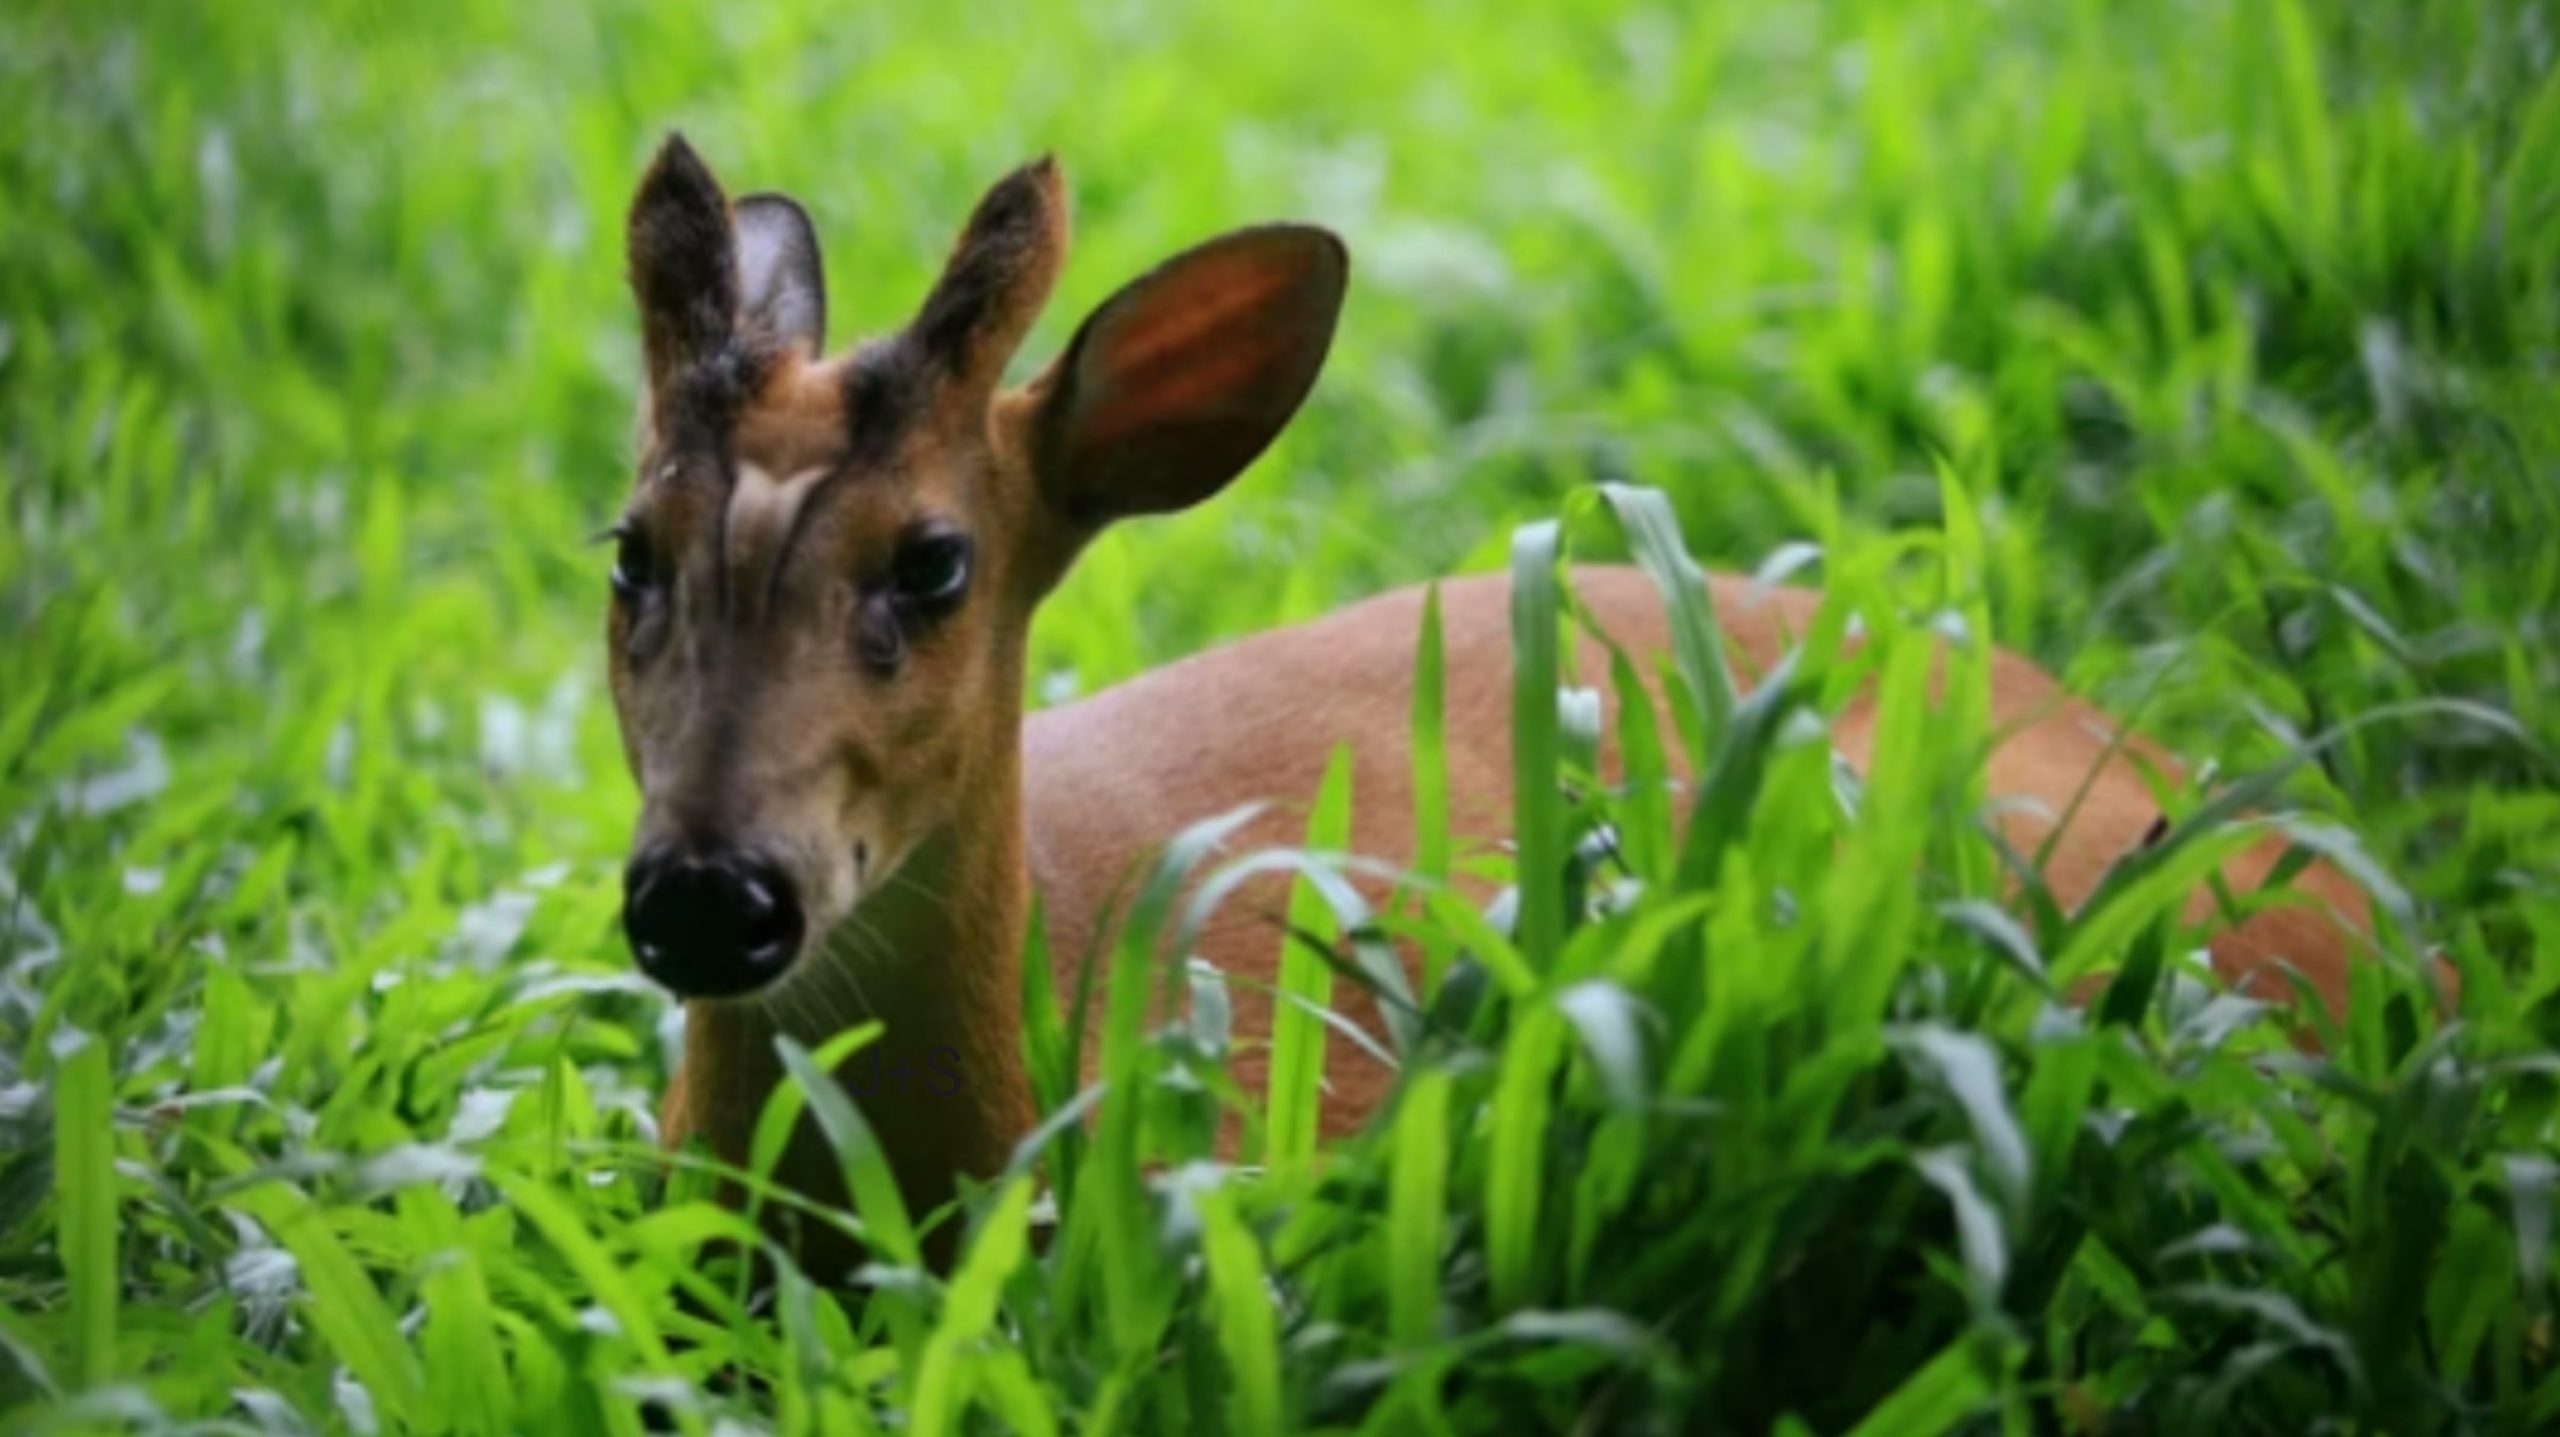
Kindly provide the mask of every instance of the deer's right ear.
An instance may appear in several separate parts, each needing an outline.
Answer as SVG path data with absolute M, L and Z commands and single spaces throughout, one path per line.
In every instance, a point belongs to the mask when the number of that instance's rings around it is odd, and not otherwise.
M 749 328 L 778 341 L 798 346 L 813 359 L 824 349 L 825 305 L 823 278 L 815 229 L 800 204 L 781 194 L 757 194 L 736 201 L 734 215 L 743 321 Z
M 1181 509 L 1211 496 L 1243 470 L 1279 433 L 1307 395 L 1326 357 L 1345 291 L 1348 252 L 1331 232 L 1304 225 L 1271 225 L 1232 232 L 1179 255 L 1110 298 L 1086 320 L 1058 362 L 1032 387 L 1031 450 L 1042 491 L 1078 531 L 1089 531 L 1121 516 Z
M 726 199 L 711 172 L 681 135 L 670 135 L 641 182 L 629 213 L 627 239 L 630 279 L 641 315 L 651 394 L 662 397 L 669 384 L 689 367 L 726 347 L 737 326 L 741 301 L 737 243 Z

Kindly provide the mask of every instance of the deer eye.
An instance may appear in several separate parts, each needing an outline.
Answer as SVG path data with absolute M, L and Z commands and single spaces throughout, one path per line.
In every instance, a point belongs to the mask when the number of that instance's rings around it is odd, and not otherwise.
M 892 593 L 901 607 L 928 614 L 949 608 L 961 598 L 969 582 L 973 549 L 968 536 L 950 531 L 929 531 L 905 540 L 894 557 L 890 577 Z
M 621 598 L 630 599 L 655 589 L 660 580 L 655 554 L 645 535 L 635 528 L 626 527 L 616 531 L 617 551 L 609 582 L 614 593 Z

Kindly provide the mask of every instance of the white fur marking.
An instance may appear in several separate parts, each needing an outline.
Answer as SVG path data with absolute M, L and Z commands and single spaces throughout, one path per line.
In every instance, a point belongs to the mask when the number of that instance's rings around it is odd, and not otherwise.
M 824 466 L 805 469 L 778 481 L 757 464 L 741 461 L 737 466 L 737 480 L 731 499 L 731 525 L 734 532 L 744 530 L 760 511 L 771 511 L 776 522 L 787 518 L 804 498 L 813 482 L 828 472 Z

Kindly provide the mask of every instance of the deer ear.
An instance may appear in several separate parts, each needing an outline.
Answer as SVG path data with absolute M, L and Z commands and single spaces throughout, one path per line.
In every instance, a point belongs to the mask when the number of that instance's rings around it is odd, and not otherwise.
M 647 367 L 652 393 L 662 396 L 671 382 L 693 364 L 718 352 L 735 332 L 740 304 L 736 246 L 728 205 L 715 178 L 681 135 L 670 135 L 641 182 L 628 216 L 627 245 L 630 279 L 641 314 Z
M 1179 255 L 1121 290 L 1086 319 L 1065 353 L 1034 386 L 1033 462 L 1049 501 L 1076 525 L 1090 529 L 1126 515 L 1177 510 L 1206 499 L 1234 478 L 1276 437 L 1307 395 L 1327 354 L 1344 294 L 1349 259 L 1342 243 L 1328 231 L 1296 224 L 1238 230 Z
M 737 200 L 733 212 L 743 325 L 784 343 L 797 345 L 812 358 L 823 351 L 825 320 L 824 282 L 817 239 L 809 217 L 798 203 L 780 194 L 758 194 Z
M 1044 157 L 1009 174 L 986 192 L 970 217 L 907 336 L 938 380 L 981 393 L 990 391 L 1046 301 L 1065 251 L 1067 220 L 1062 178 L 1053 158 Z

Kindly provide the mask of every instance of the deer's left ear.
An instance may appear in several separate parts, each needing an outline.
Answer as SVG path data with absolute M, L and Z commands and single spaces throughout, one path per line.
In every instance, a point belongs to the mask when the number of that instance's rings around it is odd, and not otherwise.
M 1044 496 L 1076 529 L 1087 532 L 1121 516 L 1183 509 L 1218 492 L 1269 445 L 1307 396 L 1330 348 L 1347 282 L 1348 251 L 1330 231 L 1304 225 L 1271 225 L 1235 231 L 1190 250 L 1122 289 L 1087 318 L 1067 350 L 1029 391 L 1030 453 Z
M 781 194 L 757 194 L 737 200 L 733 214 L 743 322 L 748 329 L 799 347 L 813 359 L 824 349 L 825 295 L 819 248 L 812 223 L 800 204 Z
M 1062 177 L 1053 158 L 1043 157 L 997 181 L 982 197 L 957 240 L 942 273 L 905 335 L 936 381 L 979 399 L 992 391 L 1012 355 L 1044 305 L 1066 248 L 1067 218 Z
M 681 135 L 670 135 L 646 174 L 633 200 L 627 224 L 627 248 L 630 279 L 642 318 L 646 361 L 652 392 L 660 395 L 687 367 L 719 351 L 735 330 L 739 301 L 736 248 L 726 199 L 712 173 Z
M 823 343 L 824 297 L 817 243 L 810 220 L 798 204 L 780 195 L 751 195 L 732 207 L 709 168 L 681 135 L 670 135 L 644 177 L 632 203 L 626 232 L 630 278 L 642 317 L 647 368 L 652 394 L 663 402 L 678 379 L 694 366 L 723 354 L 742 334 L 803 346 L 814 356 Z

